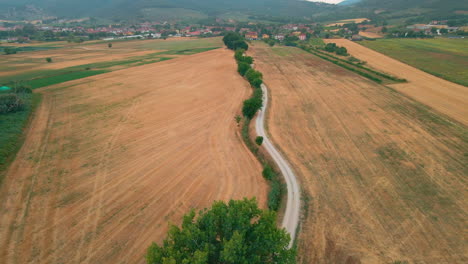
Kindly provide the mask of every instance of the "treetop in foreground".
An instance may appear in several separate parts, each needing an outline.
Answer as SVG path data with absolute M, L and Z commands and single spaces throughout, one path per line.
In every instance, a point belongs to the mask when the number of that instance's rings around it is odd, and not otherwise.
M 205 209 L 196 214 L 193 210 L 184 216 L 181 228 L 172 225 L 161 247 L 154 243 L 148 248 L 146 259 L 148 264 L 213 264 L 217 263 L 230 264 L 261 264 L 268 263 L 283 264 L 294 263 L 295 253 L 292 249 L 288 249 L 290 238 L 284 229 L 276 228 L 276 214 L 272 211 L 259 209 L 255 199 L 245 199 L 240 201 L 232 200 L 227 203 L 220 201 L 215 202 L 209 210 Z

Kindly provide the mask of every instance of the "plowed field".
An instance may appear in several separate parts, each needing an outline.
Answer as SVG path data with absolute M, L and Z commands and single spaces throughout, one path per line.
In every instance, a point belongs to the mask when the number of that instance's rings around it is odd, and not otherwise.
M 396 261 L 407 261 L 411 263 L 466 263 L 467 259 L 464 231 L 466 227 L 467 207 L 466 198 L 467 152 L 468 146 L 466 127 L 440 116 L 423 105 L 393 90 L 370 81 L 331 63 L 295 48 L 280 47 L 272 49 L 259 42 L 248 52 L 255 57 L 255 65 L 263 74 L 271 95 L 271 105 L 268 124 L 271 137 L 290 161 L 300 178 L 301 186 L 306 194 L 302 227 L 299 237 L 299 263 L 392 263 Z
M 193 208 L 208 207 L 213 201 L 256 196 L 264 207 L 267 186 L 261 175 L 261 167 L 243 144 L 237 132 L 234 116 L 239 112 L 242 100 L 250 95 L 251 89 L 238 74 L 232 52 L 224 48 L 159 63 L 140 66 L 65 83 L 39 90 L 43 95 L 43 102 L 37 112 L 29 130 L 25 144 L 7 173 L 0 192 L 0 263 L 143 263 L 145 251 L 152 241 L 160 242 L 166 234 L 168 222 L 180 223 L 181 216 Z

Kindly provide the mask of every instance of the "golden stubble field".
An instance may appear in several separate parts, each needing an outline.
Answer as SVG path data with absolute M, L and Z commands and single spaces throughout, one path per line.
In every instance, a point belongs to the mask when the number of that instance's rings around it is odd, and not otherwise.
M 256 66 L 264 75 L 265 81 L 271 92 L 271 105 L 268 124 L 272 138 L 292 164 L 298 174 L 305 194 L 303 222 L 299 237 L 299 263 L 391 263 L 398 260 L 412 263 L 466 263 L 467 258 L 464 232 L 466 228 L 467 206 L 466 200 L 467 150 L 466 126 L 446 119 L 417 102 L 389 88 L 379 85 L 326 61 L 295 48 L 279 47 L 270 48 L 258 42 L 248 52 L 254 56 Z
M 5 78 L 21 74 L 32 73 L 39 71 L 55 70 L 59 69 L 102 62 L 120 61 L 133 58 L 140 58 L 147 55 L 169 50 L 171 46 L 178 46 L 183 48 L 185 45 L 190 48 L 197 45 L 211 47 L 216 46 L 220 47 L 222 43 L 219 38 L 196 39 L 194 38 L 171 38 L 166 40 L 161 39 L 151 40 L 134 40 L 107 42 L 103 41 L 90 41 L 83 43 L 51 42 L 47 42 L 35 44 L 15 44 L 16 47 L 27 47 L 44 46 L 53 47 L 54 49 L 43 50 L 31 52 L 20 52 L 16 54 L 8 55 L 0 55 L 2 62 L 0 66 L 0 77 Z M 48 64 L 45 58 L 51 58 L 53 62 Z M 112 48 L 108 48 L 108 43 L 112 43 Z M 177 57 L 173 55 L 164 55 L 170 57 Z
M 425 72 L 394 59 L 353 42 L 345 39 L 329 39 L 324 41 L 327 43 L 333 42 L 340 46 L 346 47 L 349 53 L 353 56 L 361 60 L 366 61 L 369 66 L 379 70 L 401 78 L 407 79 L 408 83 L 390 85 L 396 90 L 407 95 L 464 124 L 468 126 L 468 106 L 467 108 L 468 96 L 467 87 L 442 79 Z
M 43 100 L 28 131 L 26 142 L 8 172 L 0 191 L 0 258 L 2 263 L 143 263 L 146 249 L 152 241 L 160 242 L 165 237 L 169 221 L 178 224 L 182 216 L 192 208 L 206 208 L 215 200 L 239 199 L 245 197 L 257 197 L 261 206 L 265 206 L 267 186 L 261 175 L 261 166 L 243 144 L 236 127 L 234 116 L 239 113 L 242 100 L 249 96 L 252 88 L 237 74 L 232 52 L 224 49 L 212 51 L 82 79 L 38 90 L 43 94 Z

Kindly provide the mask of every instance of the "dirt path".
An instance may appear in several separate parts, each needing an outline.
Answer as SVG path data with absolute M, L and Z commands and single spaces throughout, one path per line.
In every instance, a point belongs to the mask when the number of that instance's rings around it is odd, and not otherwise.
M 330 39 L 324 41 L 336 43 L 337 45 L 346 47 L 351 55 L 361 60 L 366 61 L 369 66 L 398 77 L 407 79 L 409 83 L 390 85 L 395 89 L 441 112 L 468 126 L 468 88 L 442 79 L 427 73 L 394 59 L 351 41 L 344 39 Z
M 44 99 L 34 119 L 23 147 L 7 173 L 0 192 L 0 262 L 9 264 L 38 263 L 143 263 L 146 249 L 152 241 L 159 242 L 165 237 L 169 223 L 180 224 L 181 217 L 191 209 L 206 208 L 215 200 L 240 199 L 244 197 L 257 197 L 261 207 L 265 207 L 268 186 L 261 175 L 261 166 L 244 145 L 237 130 L 234 118 L 240 111 L 242 101 L 249 96 L 250 88 L 238 74 L 231 51 L 220 49 L 158 63 L 140 66 L 49 87 L 41 90 Z
M 268 104 L 268 88 L 262 83 L 263 99 L 263 107 L 258 113 L 256 119 L 256 132 L 258 136 L 262 136 L 264 140 L 262 144 L 267 151 L 271 156 L 277 165 L 279 167 L 287 185 L 287 200 L 285 213 L 283 217 L 282 226 L 287 230 L 291 237 L 291 241 L 289 247 L 291 248 L 294 243 L 295 238 L 300 219 L 301 201 L 301 196 L 299 184 L 297 178 L 289 164 L 271 142 L 265 131 L 265 113 L 267 112 Z

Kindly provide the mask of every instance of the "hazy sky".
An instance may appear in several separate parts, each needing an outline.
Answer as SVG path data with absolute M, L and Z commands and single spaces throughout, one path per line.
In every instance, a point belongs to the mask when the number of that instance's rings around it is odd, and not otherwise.
M 334 4 L 339 3 L 345 0 L 308 0 L 306 1 L 319 2 L 323 2 L 330 3 Z

